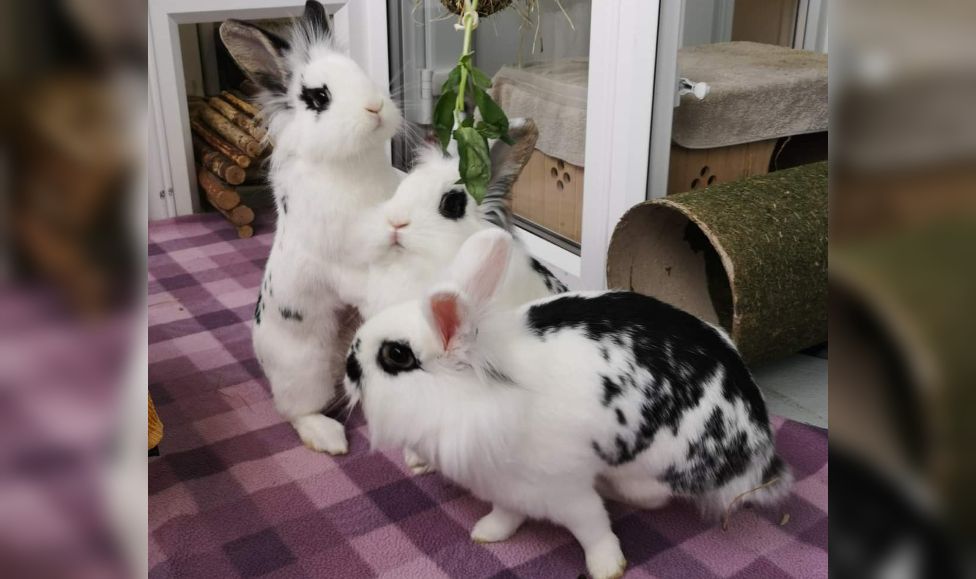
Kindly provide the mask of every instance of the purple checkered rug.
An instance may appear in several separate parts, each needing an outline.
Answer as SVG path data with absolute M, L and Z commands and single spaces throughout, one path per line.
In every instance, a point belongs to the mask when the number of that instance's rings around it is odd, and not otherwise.
M 541 523 L 528 523 L 507 543 L 477 545 L 468 538 L 469 529 L 489 508 L 435 474 L 417 477 L 408 474 L 398 452 L 370 452 L 361 415 L 356 411 L 348 420 L 350 454 L 336 458 L 306 450 L 291 427 L 277 415 L 250 343 L 251 318 L 264 264 L 271 244 L 270 225 L 252 239 L 240 240 L 220 215 L 205 215 L 152 224 L 149 231 L 149 388 L 165 426 L 160 458 L 149 459 L 149 564 L 152 577 L 205 577 L 209 579 L 240 576 L 315 577 L 478 578 L 482 577 L 575 578 L 584 571 L 583 552 L 566 531 Z M 779 512 L 742 511 L 732 518 L 728 532 L 703 523 L 693 508 L 680 502 L 658 511 L 642 512 L 610 504 L 614 525 L 630 564 L 626 577 L 804 577 L 827 577 L 827 432 L 790 421 L 774 420 L 780 453 L 793 467 L 798 481 L 792 496 Z M 782 511 L 791 516 L 782 526 Z

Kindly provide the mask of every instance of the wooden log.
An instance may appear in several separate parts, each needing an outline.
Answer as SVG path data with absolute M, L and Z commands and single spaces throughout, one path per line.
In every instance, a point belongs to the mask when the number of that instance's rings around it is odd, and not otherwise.
M 232 223 L 237 226 L 242 226 L 251 224 L 254 220 L 255 216 L 253 210 L 245 205 L 241 204 L 224 213 Z
M 191 127 L 194 132 L 210 145 L 229 158 L 242 168 L 245 169 L 251 165 L 251 158 L 225 141 L 218 135 L 212 131 L 198 119 L 191 119 Z
M 264 148 L 265 141 L 267 134 L 266 130 L 253 118 L 240 111 L 225 100 L 217 96 L 209 98 L 208 104 L 235 124 L 244 130 Z
M 240 204 L 230 210 L 224 209 L 217 205 L 213 198 L 208 194 L 207 197 L 208 202 L 223 215 L 229 222 L 237 227 L 246 226 L 253 222 L 255 216 L 253 210 L 246 206 Z
M 253 117 L 259 117 L 261 113 L 260 109 L 255 106 L 243 98 L 232 92 L 226 90 L 221 92 L 220 96 L 235 106 L 235 107 Z
M 254 233 L 254 228 L 250 225 L 237 226 L 237 231 L 240 238 L 248 238 L 252 237 Z
M 246 178 L 246 174 L 245 170 L 221 153 L 209 145 L 197 136 L 193 136 L 193 145 L 196 158 L 199 164 L 231 185 L 238 185 L 244 182 Z
M 240 204 L 240 197 L 236 190 L 229 187 L 215 175 L 203 167 L 198 167 L 198 181 L 201 187 L 203 188 L 210 203 L 219 209 L 226 210 L 230 210 Z
M 245 153 L 252 158 L 257 156 L 261 153 L 262 148 L 258 142 L 248 134 L 209 105 L 200 109 L 199 114 L 201 120 L 227 141 Z

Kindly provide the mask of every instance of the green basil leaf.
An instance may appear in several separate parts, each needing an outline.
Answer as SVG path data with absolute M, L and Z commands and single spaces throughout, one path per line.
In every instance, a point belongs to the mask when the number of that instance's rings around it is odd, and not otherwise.
M 475 126 L 475 129 L 483 136 L 487 139 L 500 139 L 503 135 L 499 131 L 497 127 L 490 125 L 488 125 L 482 121 L 478 121 Z
M 442 92 L 437 102 L 433 114 L 434 128 L 442 148 L 446 149 L 451 137 L 452 131 L 454 127 L 454 109 L 457 97 L 457 93 L 450 90 Z
M 469 115 L 466 115 L 462 120 L 460 124 L 460 126 L 465 127 L 471 127 L 474 125 L 474 121 L 473 116 Z
M 490 178 L 491 166 L 487 140 L 472 127 L 460 127 L 454 131 L 454 139 L 458 142 L 459 164 L 459 172 L 469 193 L 475 198 L 476 202 L 480 204 L 485 195 Z
M 452 91 L 456 94 L 459 88 L 461 71 L 461 65 L 456 65 L 450 72 L 446 80 L 440 89 L 442 94 L 448 91 Z
M 468 68 L 470 76 L 474 85 L 483 90 L 490 88 L 492 86 L 491 79 L 484 73 L 475 67 L 470 65 Z
M 509 125 L 508 119 L 504 112 L 486 92 L 476 86 L 474 93 L 475 103 L 481 115 L 484 124 L 491 127 L 500 136 L 507 136 Z

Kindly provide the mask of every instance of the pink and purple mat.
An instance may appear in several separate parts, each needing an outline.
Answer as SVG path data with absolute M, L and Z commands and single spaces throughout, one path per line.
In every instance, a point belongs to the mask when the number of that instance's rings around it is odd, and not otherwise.
M 149 389 L 166 428 L 160 456 L 149 460 L 149 577 L 358 577 L 425 578 L 451 577 L 576 578 L 585 571 L 582 550 L 566 531 L 544 523 L 528 523 L 508 542 L 483 546 L 469 540 L 469 529 L 489 507 L 435 474 L 416 477 L 407 471 L 398 451 L 370 452 L 362 415 L 356 411 L 347 419 L 350 453 L 336 458 L 303 448 L 294 430 L 275 413 L 268 387 L 250 345 L 250 328 L 257 291 L 272 239 L 270 224 L 252 238 L 241 241 L 220 215 L 202 215 L 149 225 Z M 828 496 L 827 431 L 786 420 L 774 419 L 779 451 L 793 467 L 797 480 L 794 493 L 779 511 L 744 510 L 732 517 L 728 531 L 704 523 L 690 505 L 678 502 L 658 511 L 637 511 L 611 503 L 612 523 L 630 563 L 625 578 L 668 577 L 814 578 L 827 576 Z

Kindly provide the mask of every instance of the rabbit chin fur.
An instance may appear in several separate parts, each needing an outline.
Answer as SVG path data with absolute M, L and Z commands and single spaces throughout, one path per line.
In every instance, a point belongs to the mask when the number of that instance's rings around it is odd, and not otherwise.
M 418 162 L 400 184 L 392 198 L 370 213 L 359 233 L 362 246 L 368 254 L 364 259 L 370 263 L 367 298 L 360 308 L 366 318 L 392 305 L 421 297 L 426 290 L 442 280 L 462 244 L 473 234 L 497 227 L 486 220 L 475 200 L 457 182 L 459 178 L 457 158 L 443 155 L 438 148 L 428 148 L 421 152 Z M 520 245 L 514 248 L 507 274 L 495 300 L 498 305 L 514 307 L 566 289 L 553 275 L 531 259 Z M 440 210 L 443 196 L 451 193 L 463 195 L 465 199 L 463 214 L 446 217 Z
M 525 517 L 548 519 L 567 527 L 583 546 L 591 574 L 608 578 L 621 570 L 622 557 L 601 498 L 619 499 L 647 509 L 661 506 L 673 496 L 692 498 L 709 514 L 718 515 L 733 505 L 735 497 L 750 491 L 745 502 L 771 505 L 786 496 L 792 483 L 788 468 L 775 454 L 764 402 L 746 367 L 723 334 L 692 316 L 650 298 L 626 292 L 574 292 L 538 300 L 515 310 L 495 310 L 485 299 L 493 290 L 471 291 L 495 278 L 469 263 L 503 264 L 505 260 L 470 255 L 468 242 L 457 257 L 469 265 L 450 285 L 431 291 L 425 298 L 390 308 L 371 318 L 359 329 L 347 359 L 346 387 L 354 403 L 362 402 L 374 446 L 408 446 L 433 460 L 443 474 L 494 505 L 494 511 L 474 527 L 475 539 L 499 541 L 514 532 Z M 391 343 L 413 352 L 407 365 L 392 366 L 384 353 Z M 470 240 L 477 243 L 487 236 L 483 232 Z
M 265 114 L 274 145 L 269 176 L 277 206 L 277 226 L 256 309 L 252 344 L 269 381 L 277 410 L 294 425 L 304 443 L 312 449 L 336 454 L 348 451 L 343 426 L 320 413 L 335 396 L 341 374 L 342 360 L 354 322 L 346 304 L 360 302 L 365 292 L 366 267 L 351 258 L 350 230 L 370 209 L 392 196 L 399 179 L 386 156 L 385 145 L 400 126 L 400 115 L 395 105 L 351 59 L 333 49 L 319 4 L 310 1 L 304 18 L 297 20 L 289 40 L 277 39 L 247 23 L 227 22 L 220 31 L 238 62 L 255 63 L 260 69 L 248 73 L 264 87 Z M 317 104 L 312 100 L 317 89 L 320 96 Z

